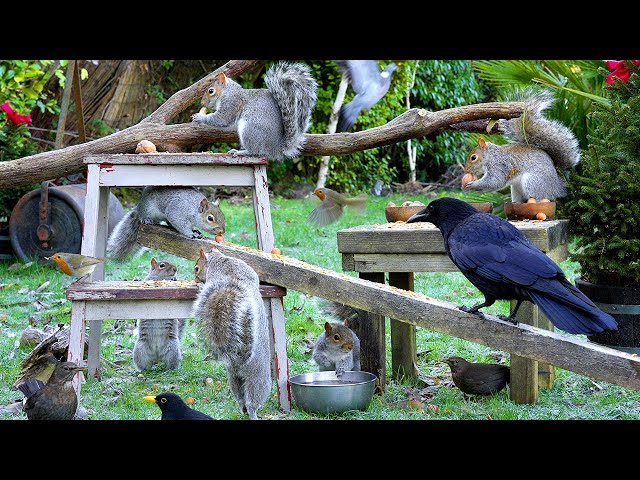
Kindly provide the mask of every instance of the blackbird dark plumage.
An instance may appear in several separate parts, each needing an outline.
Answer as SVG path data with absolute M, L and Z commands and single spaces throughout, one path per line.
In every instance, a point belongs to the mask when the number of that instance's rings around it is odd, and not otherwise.
M 448 364 L 451 370 L 453 382 L 463 393 L 471 395 L 489 395 L 503 389 L 510 382 L 510 369 L 508 366 L 496 364 L 472 363 L 460 357 L 451 357 L 443 361 Z
M 171 392 L 164 392 L 155 396 L 145 396 L 143 400 L 156 403 L 161 411 L 161 420 L 214 420 L 214 418 L 204 413 L 189 407 L 178 395 Z
M 470 308 L 462 306 L 461 310 L 481 315 L 478 309 L 492 305 L 498 299 L 518 301 L 511 316 L 501 318 L 516 323 L 515 316 L 522 302 L 526 299 L 537 305 L 555 326 L 569 333 L 590 335 L 605 330 L 617 330 L 617 323 L 612 316 L 602 311 L 587 297 L 569 282 L 561 268 L 538 248 L 522 233 L 507 220 L 490 213 L 481 213 L 468 203 L 454 198 L 444 197 L 433 201 L 425 208 L 408 219 L 406 223 L 421 222 L 431 222 L 442 232 L 446 253 L 467 279 L 483 293 L 485 301 Z
M 26 397 L 24 410 L 29 420 L 72 420 L 78 406 L 78 399 L 72 383 L 75 374 L 80 371 L 86 371 L 85 367 L 80 367 L 72 362 L 59 362 L 46 383 L 31 377 L 17 387 Z

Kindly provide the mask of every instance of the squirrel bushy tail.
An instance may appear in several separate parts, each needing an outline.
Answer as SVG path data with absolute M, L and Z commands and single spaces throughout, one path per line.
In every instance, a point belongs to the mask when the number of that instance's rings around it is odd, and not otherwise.
M 123 259 L 137 252 L 141 247 L 136 240 L 140 224 L 140 220 L 135 209 L 130 212 L 124 216 L 116 226 L 109 238 L 107 246 L 107 257 L 114 259 Z
M 283 152 L 286 157 L 291 158 L 298 156 L 304 142 L 304 135 L 309 126 L 312 111 L 316 101 L 317 84 L 310 71 L 309 67 L 304 64 L 293 64 L 285 62 L 279 62 L 271 67 L 265 76 L 265 82 L 281 111 L 284 131 Z
M 551 158 L 556 166 L 562 170 L 568 170 L 575 166 L 580 160 L 580 149 L 578 141 L 572 131 L 560 122 L 556 120 L 545 118 L 542 113 L 553 104 L 556 98 L 552 91 L 544 90 L 535 90 L 528 88 L 511 95 L 510 101 L 520 101 L 525 103 L 525 109 L 521 117 L 500 121 L 500 129 L 510 141 L 527 144 L 544 150 Z

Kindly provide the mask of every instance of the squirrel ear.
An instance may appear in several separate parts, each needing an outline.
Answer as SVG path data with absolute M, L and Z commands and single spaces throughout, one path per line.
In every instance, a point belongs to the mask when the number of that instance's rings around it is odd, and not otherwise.
M 203 198 L 200 203 L 199 206 L 199 213 L 203 213 L 205 211 L 209 208 L 209 203 L 207 199 L 205 198 Z
M 346 318 L 345 317 L 343 324 L 345 327 L 348 327 L 348 323 Z
M 226 83 L 226 76 L 223 71 L 216 76 L 216 81 L 223 85 Z
M 331 324 L 329 322 L 325 322 L 324 327 L 325 330 L 327 334 L 331 332 L 332 328 Z
M 204 249 L 201 248 L 200 250 L 199 257 L 201 259 L 206 260 L 206 254 L 204 250 Z
M 154 270 L 155 269 L 158 263 L 154 257 L 152 257 L 151 260 L 151 266 Z
M 211 203 L 216 206 L 219 206 L 220 202 L 220 198 L 216 198 L 218 199 L 213 200 Z
M 487 143 L 483 137 L 480 137 L 478 140 L 478 146 L 482 148 L 486 148 L 486 145 Z

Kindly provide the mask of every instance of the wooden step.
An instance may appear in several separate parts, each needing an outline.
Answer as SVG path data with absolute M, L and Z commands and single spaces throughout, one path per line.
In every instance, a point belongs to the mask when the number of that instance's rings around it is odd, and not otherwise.
M 235 156 L 225 153 L 214 153 L 210 152 L 192 153 L 164 153 L 132 154 L 110 154 L 94 155 L 86 157 L 82 160 L 86 164 L 99 164 L 103 167 L 110 165 L 187 165 L 202 164 L 226 166 L 239 166 L 268 165 L 267 158 L 247 155 L 241 155 Z
M 85 301 L 98 300 L 102 301 L 115 300 L 154 300 L 195 299 L 199 288 L 194 280 L 163 280 L 159 281 L 110 281 L 76 282 L 67 287 L 66 296 L 71 301 Z M 263 298 L 271 298 L 284 297 L 286 293 L 286 288 L 273 285 L 260 284 L 260 292 Z

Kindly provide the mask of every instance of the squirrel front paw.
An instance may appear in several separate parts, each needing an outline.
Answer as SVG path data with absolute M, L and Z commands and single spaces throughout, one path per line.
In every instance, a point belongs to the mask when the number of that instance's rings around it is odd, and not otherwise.
M 206 116 L 206 115 L 199 113 L 195 113 L 197 114 L 193 114 L 191 118 L 193 122 L 203 123 Z
M 194 230 L 193 229 L 191 238 L 197 239 L 201 239 L 204 238 L 204 237 L 201 232 L 197 230 Z
M 236 156 L 239 154 L 239 150 L 235 149 L 231 149 L 226 153 L 230 154 L 235 157 Z
M 473 181 L 468 183 L 463 187 L 463 190 L 480 190 L 481 188 L 477 186 L 479 182 L 477 181 Z
M 341 377 L 344 373 L 345 371 L 343 367 L 338 367 L 337 369 L 336 367 L 335 373 L 337 377 Z

